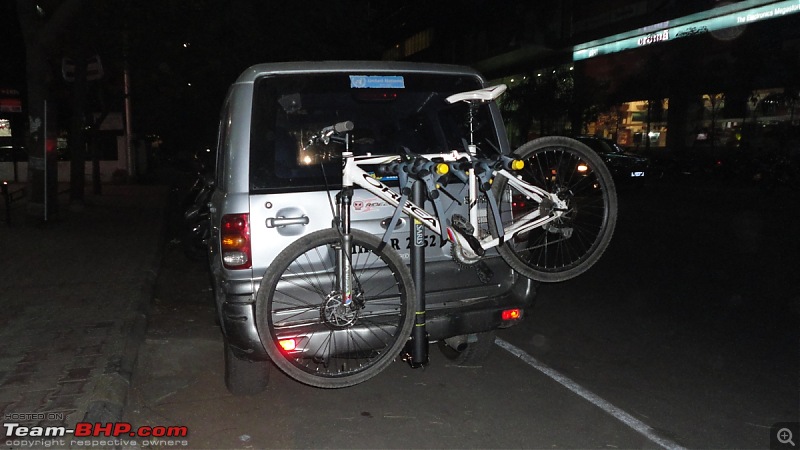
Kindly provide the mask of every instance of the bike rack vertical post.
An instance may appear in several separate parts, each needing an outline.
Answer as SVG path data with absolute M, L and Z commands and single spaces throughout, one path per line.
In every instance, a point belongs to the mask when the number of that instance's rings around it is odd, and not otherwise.
M 411 217 L 411 225 L 410 229 L 411 239 L 410 259 L 411 271 L 414 282 L 417 301 L 417 310 L 415 314 L 415 323 L 412 333 L 412 343 L 410 363 L 412 368 L 418 368 L 428 364 L 428 335 L 426 330 L 425 295 L 425 230 L 423 225 Z M 423 206 L 425 201 L 424 183 L 417 179 L 412 186 L 411 201 L 418 205 Z

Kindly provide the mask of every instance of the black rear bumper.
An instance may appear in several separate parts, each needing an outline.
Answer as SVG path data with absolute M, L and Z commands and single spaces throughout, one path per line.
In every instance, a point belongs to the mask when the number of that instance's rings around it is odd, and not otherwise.
M 438 303 L 426 310 L 426 331 L 431 342 L 454 336 L 473 334 L 516 325 L 525 317 L 526 309 L 532 305 L 536 291 L 536 282 L 520 276 L 510 289 L 503 296 L 489 297 L 472 301 L 457 301 Z M 224 302 L 222 306 L 221 319 L 228 343 L 237 357 L 252 360 L 266 360 L 268 357 L 260 338 L 255 319 L 255 303 Z M 503 321 L 502 312 L 510 309 L 520 309 L 521 318 Z

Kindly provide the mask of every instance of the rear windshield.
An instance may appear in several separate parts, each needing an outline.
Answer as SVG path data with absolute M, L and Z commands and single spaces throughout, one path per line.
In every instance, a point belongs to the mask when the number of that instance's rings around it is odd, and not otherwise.
M 416 153 L 433 153 L 463 149 L 464 142 L 469 136 L 466 103 L 450 105 L 443 101 L 448 95 L 481 88 L 480 80 L 472 76 L 417 74 L 334 73 L 328 74 L 269 76 L 258 79 L 255 86 L 251 134 L 250 173 L 250 187 L 252 191 L 282 191 L 324 189 L 327 181 L 330 187 L 340 184 L 342 144 L 308 145 L 308 139 L 322 128 L 343 121 L 353 121 L 351 150 L 356 154 L 401 154 L 403 145 Z M 497 128 L 487 107 L 482 107 L 478 115 L 474 135 L 476 142 L 489 152 L 500 148 Z

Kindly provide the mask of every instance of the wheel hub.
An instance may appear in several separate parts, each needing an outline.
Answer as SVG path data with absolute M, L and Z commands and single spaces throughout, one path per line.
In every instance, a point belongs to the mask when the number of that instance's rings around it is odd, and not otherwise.
M 337 328 L 344 328 L 353 325 L 356 321 L 359 315 L 359 310 L 352 307 L 356 304 L 352 301 L 350 305 L 345 305 L 342 301 L 341 293 L 333 292 L 328 295 L 321 308 L 321 316 L 324 321 L 330 325 Z
M 572 224 L 576 211 L 574 205 L 570 205 L 571 192 L 558 186 L 551 198 L 544 198 L 539 207 L 541 216 L 552 215 L 555 219 L 543 225 L 543 229 L 551 233 L 561 234 L 564 238 L 569 239 L 572 235 L 573 229 Z

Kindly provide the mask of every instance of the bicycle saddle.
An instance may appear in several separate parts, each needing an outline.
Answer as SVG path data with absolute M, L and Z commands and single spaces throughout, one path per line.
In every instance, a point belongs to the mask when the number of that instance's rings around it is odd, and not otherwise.
M 497 85 L 481 89 L 454 94 L 446 98 L 445 101 L 450 104 L 461 101 L 472 102 L 470 101 L 483 102 L 487 102 L 498 98 L 508 87 L 504 84 Z

